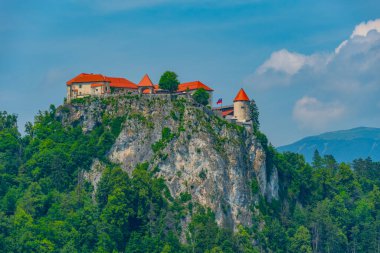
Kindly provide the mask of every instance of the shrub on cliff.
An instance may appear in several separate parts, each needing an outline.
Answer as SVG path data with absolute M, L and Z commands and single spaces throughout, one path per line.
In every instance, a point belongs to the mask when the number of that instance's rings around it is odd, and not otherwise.
M 210 96 L 208 92 L 205 89 L 201 88 L 196 91 L 195 91 L 193 95 L 193 99 L 198 103 L 205 106 L 208 105 Z

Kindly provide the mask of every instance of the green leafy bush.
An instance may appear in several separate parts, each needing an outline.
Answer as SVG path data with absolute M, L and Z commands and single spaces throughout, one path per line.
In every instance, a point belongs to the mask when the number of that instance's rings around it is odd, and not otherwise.
M 180 194 L 180 199 L 182 203 L 184 203 L 190 201 L 192 197 L 190 193 L 186 192 L 184 192 Z
M 201 88 L 194 92 L 194 94 L 192 96 L 195 101 L 200 104 L 205 106 L 209 104 L 209 100 L 210 96 L 208 92 L 205 89 Z

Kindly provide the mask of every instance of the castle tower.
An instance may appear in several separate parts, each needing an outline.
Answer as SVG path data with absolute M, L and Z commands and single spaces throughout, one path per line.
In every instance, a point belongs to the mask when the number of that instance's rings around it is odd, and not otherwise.
M 238 122 L 245 122 L 251 120 L 250 115 L 250 111 L 249 107 L 250 101 L 247 95 L 243 89 L 240 89 L 238 93 L 233 102 L 234 106 L 234 116 Z
M 150 78 L 146 73 L 143 78 L 141 80 L 138 85 L 138 92 L 141 94 L 145 92 L 143 91 L 148 91 L 147 93 L 151 94 L 154 93 L 154 86 Z

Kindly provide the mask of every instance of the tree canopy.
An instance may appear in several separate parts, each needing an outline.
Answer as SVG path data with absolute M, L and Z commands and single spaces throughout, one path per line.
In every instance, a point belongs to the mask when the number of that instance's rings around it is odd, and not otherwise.
M 205 106 L 209 104 L 209 100 L 210 96 L 208 92 L 203 88 L 199 88 L 201 89 L 196 90 L 192 96 L 195 101 L 200 104 Z
M 159 88 L 165 90 L 170 91 L 168 92 L 172 93 L 178 90 L 178 86 L 180 82 L 178 80 L 178 76 L 175 72 L 169 71 L 165 71 L 160 78 L 159 83 Z

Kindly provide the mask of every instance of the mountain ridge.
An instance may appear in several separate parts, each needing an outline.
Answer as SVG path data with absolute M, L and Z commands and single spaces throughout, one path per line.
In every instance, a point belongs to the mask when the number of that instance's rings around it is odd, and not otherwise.
M 282 152 L 287 151 L 303 154 L 305 157 L 306 161 L 311 161 L 315 150 L 317 150 L 323 155 L 333 155 L 338 161 L 345 162 L 350 162 L 358 158 L 363 158 L 370 157 L 375 160 L 380 160 L 380 128 L 368 127 L 357 127 L 352 129 L 332 131 L 313 136 L 308 136 L 290 144 L 277 147 L 277 150 Z

